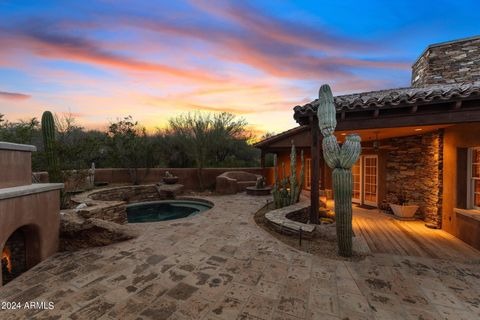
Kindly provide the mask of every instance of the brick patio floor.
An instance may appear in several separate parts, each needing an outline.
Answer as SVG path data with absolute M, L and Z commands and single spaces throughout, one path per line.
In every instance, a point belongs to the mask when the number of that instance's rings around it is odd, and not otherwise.
M 181 220 L 136 225 L 143 235 L 134 240 L 105 247 L 55 255 L 0 289 L 0 301 L 51 301 L 56 304 L 54 310 L 16 310 L 0 311 L 0 319 L 226 319 L 273 319 L 278 320 L 313 319 L 480 319 L 480 264 L 465 265 L 452 261 L 385 255 L 374 255 L 360 262 L 346 262 L 315 257 L 295 250 L 278 241 L 254 224 L 253 214 L 264 205 L 267 198 L 240 195 L 210 198 L 215 204 L 214 209 L 197 216 Z

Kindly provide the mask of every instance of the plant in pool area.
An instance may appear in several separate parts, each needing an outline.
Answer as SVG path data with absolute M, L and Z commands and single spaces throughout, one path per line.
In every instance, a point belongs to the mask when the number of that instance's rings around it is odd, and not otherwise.
M 322 85 L 319 91 L 318 121 L 320 130 L 324 138 L 322 144 L 324 159 L 328 166 L 333 169 L 332 177 L 335 205 L 336 227 L 339 254 L 343 256 L 352 256 L 352 198 L 353 180 L 351 168 L 358 158 L 361 152 L 361 141 L 360 136 L 353 134 L 347 135 L 344 144 L 340 147 L 334 134 L 336 125 L 336 111 L 331 90 L 328 85 Z

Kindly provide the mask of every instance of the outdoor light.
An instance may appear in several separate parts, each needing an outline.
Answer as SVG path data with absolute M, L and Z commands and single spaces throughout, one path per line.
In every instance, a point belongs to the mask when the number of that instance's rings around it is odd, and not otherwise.
M 414 131 L 421 131 L 424 129 L 420 128 L 415 128 Z

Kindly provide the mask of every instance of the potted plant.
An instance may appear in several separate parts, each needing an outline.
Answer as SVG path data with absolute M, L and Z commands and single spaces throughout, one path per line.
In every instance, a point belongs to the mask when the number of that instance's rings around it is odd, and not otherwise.
M 401 195 L 397 196 L 397 203 L 389 203 L 389 205 L 395 215 L 396 216 L 402 218 L 413 218 L 415 214 L 419 207 L 419 206 L 414 204 L 410 204 L 408 200 L 407 199 L 406 194 L 403 192 Z
M 164 177 L 162 179 L 165 184 L 173 184 L 177 183 L 179 178 L 176 176 L 175 176 L 168 171 L 166 171 Z

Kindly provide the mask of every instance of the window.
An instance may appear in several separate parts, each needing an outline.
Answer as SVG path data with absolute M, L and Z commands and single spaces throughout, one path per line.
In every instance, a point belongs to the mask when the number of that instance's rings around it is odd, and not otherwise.
M 471 203 L 473 208 L 480 210 L 480 147 L 471 149 L 470 161 L 471 165 L 469 165 L 470 171 L 471 172 L 470 179 L 470 184 L 472 192 L 471 193 Z
M 308 157 L 305 161 L 305 173 L 304 177 L 305 181 L 304 180 L 305 189 L 310 190 L 311 188 L 311 159 L 309 158 Z

